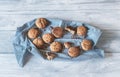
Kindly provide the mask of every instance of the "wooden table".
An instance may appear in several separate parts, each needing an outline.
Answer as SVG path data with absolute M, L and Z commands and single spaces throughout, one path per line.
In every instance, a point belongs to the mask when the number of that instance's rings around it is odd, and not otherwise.
M 119 65 L 120 61 L 120 10 L 120 0 L 0 0 L 0 77 L 114 77 L 120 77 L 120 69 Z M 46 62 L 39 62 L 38 58 L 34 56 L 31 57 L 29 61 L 24 68 L 19 67 L 19 66 L 16 61 L 15 55 L 14 55 L 12 43 L 12 39 L 15 33 L 16 28 L 33 19 L 38 17 L 42 17 L 59 18 L 69 20 L 74 20 L 88 23 L 96 27 L 100 28 L 103 32 L 103 33 L 98 44 L 97 45 L 105 50 L 105 58 L 103 59 L 94 59 L 80 62 L 79 67 L 75 67 L 78 65 L 76 64 L 70 66 L 70 67 L 66 66 L 62 68 L 57 68 L 53 65 L 49 65 L 48 69 L 56 68 L 56 71 L 51 70 L 45 70 L 44 68 L 48 66 Z M 45 67 L 41 67 L 41 63 L 45 65 Z M 58 63 L 60 67 L 62 63 Z M 95 69 L 92 72 L 91 69 Z M 93 68 L 96 67 L 98 68 Z

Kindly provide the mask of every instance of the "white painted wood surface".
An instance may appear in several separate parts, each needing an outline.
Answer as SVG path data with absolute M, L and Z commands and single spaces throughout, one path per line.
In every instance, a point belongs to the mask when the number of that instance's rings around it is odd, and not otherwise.
M 61 76 L 70 77 L 114 77 L 119 77 L 120 75 L 120 69 L 119 65 L 120 61 L 120 0 L 0 0 L 0 77 L 51 77 L 63 77 Z M 101 29 L 102 29 L 103 33 L 103 34 L 98 44 L 99 47 L 105 49 L 106 55 L 107 56 L 103 59 L 93 59 L 73 64 L 70 67 L 66 66 L 58 68 L 57 68 L 53 65 L 57 64 L 60 65 L 64 65 L 60 62 L 54 62 L 56 63 L 51 62 L 48 62 L 44 61 L 40 62 L 39 59 L 33 56 L 24 68 L 20 68 L 17 63 L 13 52 L 12 41 L 12 37 L 14 36 L 16 28 L 33 19 L 38 17 L 42 17 L 59 18 L 69 20 L 74 20 L 88 23 Z M 43 69 L 49 64 L 50 66 L 47 68 L 55 68 L 56 72 L 53 70 L 47 70 Z M 40 64 L 44 64 L 44 67 L 40 67 Z M 94 71 L 90 71 L 90 69 L 94 69 Z M 43 73 L 38 71 L 43 70 Z M 81 67 L 75 67 L 79 65 Z M 83 69 L 83 71 L 80 70 Z M 67 61 L 66 64 L 67 66 Z M 57 70 L 60 69 L 59 71 Z

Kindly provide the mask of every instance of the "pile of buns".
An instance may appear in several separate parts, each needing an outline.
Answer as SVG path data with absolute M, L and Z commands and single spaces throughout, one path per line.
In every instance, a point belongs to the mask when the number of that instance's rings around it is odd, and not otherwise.
M 71 35 L 83 36 L 86 37 L 87 35 L 88 30 L 87 27 L 81 25 L 75 28 L 71 26 L 66 26 L 65 28 L 59 27 L 54 27 L 51 31 L 51 33 L 47 33 L 42 35 L 42 33 L 41 30 L 46 28 L 48 25 L 49 27 L 50 21 L 46 20 L 48 19 L 43 18 L 39 18 L 37 19 L 36 19 L 35 23 L 36 27 L 34 28 L 29 29 L 28 31 L 28 35 L 27 35 L 29 39 L 32 39 L 33 44 L 39 49 L 44 49 L 48 47 L 50 48 L 50 51 L 48 52 L 46 52 L 46 57 L 48 60 L 52 60 L 53 59 L 57 56 L 56 53 L 62 53 L 64 49 L 68 49 L 68 56 L 73 57 L 71 58 L 78 57 L 81 53 L 82 51 L 86 51 L 91 50 L 93 46 L 93 42 L 91 40 L 87 39 L 83 39 L 79 46 L 74 46 L 72 42 L 66 42 L 62 43 L 57 41 L 55 41 L 55 39 L 62 38 L 65 34 L 65 32 L 67 32 L 71 33 Z M 47 47 L 45 46 L 47 43 Z M 40 37 L 41 34 L 42 36 Z

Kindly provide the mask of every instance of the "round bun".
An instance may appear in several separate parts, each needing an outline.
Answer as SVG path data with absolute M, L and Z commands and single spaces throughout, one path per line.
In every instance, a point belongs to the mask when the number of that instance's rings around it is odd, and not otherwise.
M 92 41 L 90 40 L 84 39 L 81 43 L 82 49 L 85 51 L 91 50 L 92 48 Z
M 77 35 L 84 36 L 86 36 L 87 32 L 87 28 L 83 26 L 78 26 L 77 29 Z
M 42 29 L 46 27 L 48 25 L 48 21 L 44 18 L 39 18 L 37 19 L 36 19 L 35 23 L 37 27 Z
M 65 48 L 70 48 L 72 45 L 73 44 L 69 42 L 65 42 L 64 44 Z
M 62 44 L 59 42 L 54 42 L 50 44 L 50 50 L 53 52 L 61 52 L 62 50 Z
M 31 28 L 28 32 L 28 37 L 32 39 L 34 39 L 34 38 L 38 37 L 38 36 L 40 33 L 39 29 L 35 28 Z
M 38 48 L 42 48 L 44 44 L 44 42 L 41 38 L 37 38 L 33 40 L 33 44 Z
M 61 38 L 63 36 L 63 32 L 64 33 L 62 28 L 60 27 L 56 27 L 52 29 L 52 34 L 57 38 Z
M 68 55 L 71 57 L 75 57 L 79 56 L 81 51 L 79 47 L 70 47 L 68 51 Z
M 42 37 L 42 38 L 45 43 L 50 43 L 54 41 L 54 36 L 50 33 L 46 33 L 48 34 L 44 34 Z

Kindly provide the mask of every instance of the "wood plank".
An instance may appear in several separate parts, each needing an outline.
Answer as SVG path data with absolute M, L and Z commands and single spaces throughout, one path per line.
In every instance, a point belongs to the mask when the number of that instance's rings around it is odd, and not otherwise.
M 32 10 L 13 10 L 15 11 L 10 10 L 9 12 L 9 10 L 3 11 L 5 10 L 0 10 L 1 17 L 3 15 L 38 15 L 43 14 L 43 16 L 45 12 L 46 14 L 49 13 L 47 14 L 54 12 L 52 13 L 56 12 L 57 14 L 57 11 L 59 15 L 60 14 L 62 13 L 64 16 L 64 12 L 66 15 L 66 13 L 70 14 L 68 13 L 74 13 L 72 14 L 76 13 L 83 13 L 81 14 L 85 13 L 90 14 L 88 13 L 93 14 L 91 13 L 96 14 L 104 14 L 102 13 L 107 14 L 114 14 L 114 13 L 119 15 L 120 14 L 120 10 L 118 9 L 112 9 L 108 10 L 110 9 L 104 9 L 106 10 L 102 9 L 101 10 L 99 9 L 84 9 L 70 10 L 39 10 L 41 9 L 36 10 L 33 8 L 30 9 Z M 34 10 L 33 11 L 33 9 L 34 9 Z M 78 14 L 78 15 L 79 15 L 80 14 Z
M 116 52 L 114 53 L 119 52 L 120 52 L 119 49 L 120 51 L 120 40 L 119 42 L 120 35 L 120 31 L 111 31 L 107 30 L 109 31 L 106 30 L 104 32 L 103 30 L 103 35 L 102 35 L 100 40 L 99 41 L 97 45 L 98 47 L 104 49 L 106 53 L 107 52 Z M 0 30 L 0 43 L 1 41 L 0 46 L 0 53 L 8 54 L 6 53 L 10 54 L 8 53 L 13 53 L 12 38 L 14 37 L 15 31 L 13 30 L 9 31 L 11 30 Z
M 110 38 L 106 38 L 102 37 L 104 38 L 100 39 L 97 46 L 100 48 L 104 49 L 106 53 L 107 52 L 112 52 L 116 53 L 120 52 L 120 38 L 119 40 L 120 36 L 119 38 L 115 37 Z
M 11 30 L 15 30 L 16 28 L 17 27 L 18 27 L 31 20 L 35 18 L 42 17 L 57 18 L 68 20 L 74 20 L 84 22 L 90 24 L 99 28 L 103 30 L 120 30 L 119 23 L 120 25 L 119 19 L 120 21 L 120 12 L 112 12 L 114 13 L 106 12 L 101 12 L 103 13 L 99 12 L 77 12 L 65 11 L 67 12 L 61 11 L 56 11 L 52 12 L 48 11 L 44 12 L 46 11 L 43 12 L 42 11 L 38 12 L 16 12 L 16 14 L 13 13 L 13 15 L 4 15 L 0 14 L 0 22 L 1 20 L 0 25 L 1 23 L 0 28 L 0 30 L 7 30 L 5 29 Z
M 120 0 L 0 0 L 0 51 L 0 77 L 46 77 L 50 76 L 51 77 L 78 77 L 82 76 L 87 77 L 119 77 L 120 75 L 120 69 L 119 65 L 120 57 L 120 40 L 119 42 L 120 34 L 120 25 L 119 27 L 120 21 L 119 23 L 120 17 Z M 105 49 L 105 58 L 101 59 L 93 59 L 81 61 L 76 63 L 68 62 L 64 62 L 42 61 L 37 57 L 33 56 L 29 57 L 27 65 L 23 68 L 20 68 L 17 63 L 13 50 L 12 41 L 12 39 L 15 33 L 16 28 L 33 19 L 38 17 L 42 17 L 59 18 L 69 20 L 74 20 L 83 22 L 88 23 L 103 30 L 103 34 L 97 45 L 100 49 L 101 48 Z
M 63 10 L 61 11 L 70 11 L 68 10 L 72 11 L 81 10 L 87 9 L 85 10 L 120 10 L 119 8 L 120 6 L 120 2 L 116 3 L 105 3 L 101 4 L 103 3 L 99 4 L 95 4 L 97 3 L 91 4 L 68 4 L 70 3 L 64 4 L 58 4 L 60 3 L 51 4 L 47 5 L 49 4 L 40 4 L 42 3 L 36 4 L 31 4 L 31 5 L 19 3 L 20 4 L 10 5 L 5 6 L 7 5 L 1 5 L 0 8 L 1 11 L 26 11 L 30 10 L 37 11 L 37 10 L 44 11 L 49 11 L 47 10 L 51 11 L 55 11 L 54 10 L 59 11 Z M 49 5 L 49 9 L 48 7 Z M 72 6 L 69 6 L 70 5 Z
M 14 0 L 10 1 L 10 0 L 5 1 L 7 0 L 3 1 L 4 0 L 0 1 L 1 6 L 0 7 L 0 11 L 21 11 L 25 10 L 23 11 L 28 10 L 42 10 L 40 11 L 47 10 L 52 10 L 50 11 L 55 10 L 62 10 L 64 11 L 69 10 L 73 11 L 83 9 L 88 9 L 90 10 L 95 9 L 102 10 L 100 9 L 104 10 L 103 9 L 105 10 L 110 9 L 108 10 L 115 9 L 119 9 L 120 5 L 120 1 L 118 0 L 110 0 L 112 1 L 100 0 L 96 1 L 94 0 L 88 1 L 90 0 L 84 0 L 86 1 L 82 0 L 78 1 L 78 0 L 73 1 L 71 0 L 64 0 L 60 1 L 52 0 L 53 1 L 45 0 L 47 1 L 39 0 L 33 0 L 35 1 L 31 0 Z M 49 9 L 48 7 L 49 5 Z
M 92 76 L 99 77 L 111 77 L 116 76 L 114 77 L 119 77 L 120 73 L 119 74 L 120 69 L 119 64 L 120 57 L 120 53 L 106 53 L 106 57 L 103 59 L 92 59 L 78 62 L 74 63 L 70 62 L 66 62 L 62 63 L 64 62 L 53 61 L 55 62 L 51 61 L 40 61 L 40 59 L 38 57 L 32 56 L 28 63 L 27 64 L 24 68 L 20 68 L 17 63 L 15 58 L 14 54 L 0 54 L 0 77 L 31 77 L 35 76 L 36 77 L 45 77 L 49 76 L 58 77 L 65 76 L 74 77 L 72 76 L 77 77 L 82 76 L 86 77 L 90 76 L 94 77 Z
M 15 33 L 15 31 L 0 31 L 0 43 L 1 41 L 0 46 L 0 53 L 4 53 L 5 54 L 9 53 L 13 53 L 12 39 Z
M 119 25 L 120 21 L 119 23 L 120 16 L 119 18 L 120 12 L 119 7 L 120 3 L 119 0 L 110 0 L 112 1 L 100 0 L 99 1 L 91 0 L 92 1 L 87 0 L 83 1 L 85 0 L 76 1 L 78 0 L 72 1 L 73 0 L 67 1 L 69 0 L 57 1 L 54 0 L 52 1 L 47 0 L 45 1 L 34 0 L 36 1 L 30 0 L 25 0 L 27 1 L 21 0 L 12 0 L 12 2 L 11 2 L 8 0 L 3 0 L 1 1 L 0 2 L 1 4 L 5 4 L 4 2 L 10 3 L 11 4 L 1 5 L 0 8 L 0 21 L 1 19 L 0 25 L 1 23 L 0 29 L 3 30 L 7 30 L 5 29 L 12 30 L 17 28 L 15 27 L 17 27 L 28 21 L 34 19 L 32 18 L 43 17 L 60 18 L 68 20 L 75 20 L 88 23 L 93 25 L 101 29 L 105 29 L 120 30 Z M 19 3 L 14 3 L 14 2 L 18 2 Z M 47 7 L 49 4 L 49 8 Z M 61 5 L 62 3 L 62 7 Z M 7 24 L 6 22 L 7 20 Z M 74 4 L 71 4 L 72 3 Z M 72 6 L 69 6 L 70 5 Z
M 64 2 L 69 3 L 111 3 L 112 2 L 113 3 L 120 2 L 119 0 L 108 0 L 110 1 L 104 0 L 73 0 L 75 1 L 71 0 L 64 0 L 60 1 L 52 0 L 53 1 L 45 0 L 33 0 L 35 1 L 31 0 L 0 0 L 0 3 L 9 2 L 13 3 L 11 2 L 18 2 L 16 1 L 27 3 L 34 3 L 32 4 L 37 3 L 41 3 L 39 2 L 43 3 L 47 2 L 45 3 L 66 3 Z
M 120 31 L 116 31 L 112 30 L 114 31 L 110 30 L 112 31 L 103 31 L 103 33 L 97 45 L 99 47 L 105 50 L 105 52 L 114 52 L 115 53 L 120 52 L 120 38 L 119 40 L 120 36 L 120 32 L 119 34 Z

